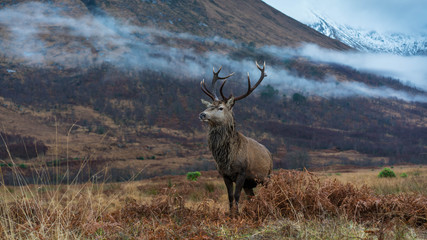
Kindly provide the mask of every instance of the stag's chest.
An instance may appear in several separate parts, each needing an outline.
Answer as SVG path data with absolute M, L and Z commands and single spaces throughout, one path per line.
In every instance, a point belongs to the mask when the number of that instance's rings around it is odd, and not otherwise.
M 232 149 L 230 138 L 229 136 L 225 135 L 223 131 L 211 131 L 209 135 L 208 144 L 214 158 L 218 166 L 222 169 L 228 166 L 230 161 L 231 161 L 230 157 Z
M 215 140 L 217 139 L 210 139 L 209 142 L 209 147 L 216 162 L 219 166 L 227 167 L 226 166 L 231 160 L 231 146 L 227 143 L 229 142 L 220 142 Z
M 221 175 L 231 176 L 235 175 L 236 168 L 239 168 L 239 162 L 235 160 L 238 152 L 239 144 L 238 140 L 232 135 L 215 134 L 215 132 L 211 132 L 209 136 L 209 147 L 215 160 L 217 167 L 217 169 Z

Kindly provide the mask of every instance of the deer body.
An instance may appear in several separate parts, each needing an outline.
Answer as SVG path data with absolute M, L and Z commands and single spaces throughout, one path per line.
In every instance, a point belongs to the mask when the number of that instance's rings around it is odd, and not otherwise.
M 213 99 L 213 103 L 203 100 L 202 101 L 208 108 L 199 115 L 200 120 L 209 123 L 209 129 L 208 144 L 217 165 L 217 169 L 223 178 L 227 189 L 230 207 L 230 212 L 232 212 L 234 201 L 238 213 L 238 204 L 242 187 L 248 196 L 254 196 L 253 189 L 258 183 L 262 183 L 270 174 L 272 170 L 272 158 L 271 154 L 266 147 L 251 138 L 247 137 L 240 133 L 235 128 L 235 122 L 232 109 L 236 100 L 240 100 L 250 94 L 259 84 L 264 77 L 264 71 L 265 65 L 262 69 L 257 65 L 263 74 L 253 89 L 250 88 L 250 81 L 248 77 L 249 86 L 248 93 L 238 98 L 231 97 L 227 98 L 223 97 L 222 90 L 225 80 L 221 87 L 221 94 L 224 100 L 219 100 L 216 95 L 211 93 L 202 82 L 202 90 Z M 214 73 L 213 86 L 216 79 L 225 79 L 229 77 L 221 78 L 218 77 L 219 71 Z M 237 184 L 233 194 L 233 183 Z
M 223 176 L 227 176 L 235 183 L 238 175 L 244 171 L 247 180 L 252 183 L 256 180 L 260 182 L 270 174 L 272 166 L 271 158 L 272 158 L 270 153 L 266 147 L 252 139 L 245 136 L 234 129 L 234 126 L 223 126 L 219 127 L 212 127 L 209 132 L 209 137 L 208 141 L 210 149 L 216 162 L 219 173 Z

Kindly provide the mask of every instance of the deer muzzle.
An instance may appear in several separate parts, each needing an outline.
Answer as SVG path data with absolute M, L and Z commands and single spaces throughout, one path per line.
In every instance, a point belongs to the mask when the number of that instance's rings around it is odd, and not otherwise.
M 199 119 L 203 121 L 204 121 L 208 120 L 206 118 L 206 114 L 203 112 L 199 114 Z

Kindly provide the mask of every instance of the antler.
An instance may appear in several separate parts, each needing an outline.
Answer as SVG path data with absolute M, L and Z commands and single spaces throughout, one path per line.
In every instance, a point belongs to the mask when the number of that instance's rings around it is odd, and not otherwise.
M 216 73 L 214 68 L 213 67 L 213 72 L 212 85 L 213 93 L 208 90 L 205 83 L 204 78 L 201 82 L 201 88 L 204 93 L 210 97 L 213 101 L 218 100 L 218 98 L 216 94 L 216 84 L 217 80 L 225 80 L 224 83 L 226 80 L 226 79 L 233 75 L 235 73 L 232 73 L 225 77 L 219 77 L 219 74 L 222 68 L 222 65 L 218 70 Z
M 208 90 L 205 84 L 204 79 L 203 79 L 200 84 L 201 84 L 201 88 L 203 92 L 207 95 L 213 100 L 215 100 L 215 96 Z
M 261 76 L 260 77 L 256 84 L 252 87 L 251 88 L 251 83 L 249 75 L 249 72 L 248 75 L 248 89 L 246 93 L 240 96 L 235 98 L 235 102 L 236 101 L 240 100 L 250 95 L 258 86 L 261 83 L 265 76 L 267 76 L 265 73 L 265 61 L 262 68 L 259 66 L 257 62 L 255 62 L 257 67 L 261 72 Z M 226 82 L 226 80 L 225 79 L 220 88 L 220 93 L 223 99 L 226 101 L 231 98 L 231 94 L 228 98 L 225 97 L 222 91 L 224 86 Z

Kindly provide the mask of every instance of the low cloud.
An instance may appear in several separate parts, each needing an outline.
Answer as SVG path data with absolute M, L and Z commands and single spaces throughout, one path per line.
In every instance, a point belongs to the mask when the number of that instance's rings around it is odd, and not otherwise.
M 107 16 L 95 16 L 91 15 L 73 16 L 68 14 L 65 7 L 61 8 L 47 4 L 31 2 L 0 9 L 0 29 L 5 37 L 0 40 L 0 52 L 8 58 L 13 59 L 22 59 L 27 64 L 40 67 L 55 66 L 60 67 L 83 68 L 104 63 L 109 63 L 119 68 L 141 70 L 148 69 L 195 79 L 211 78 L 212 67 L 224 66 L 224 74 L 235 71 L 237 76 L 245 75 L 247 70 L 254 79 L 260 74 L 253 62 L 245 60 L 239 61 L 232 58 L 225 53 L 213 52 L 201 52 L 190 48 L 184 49 L 175 46 L 180 46 L 179 41 L 187 41 L 221 45 L 228 48 L 238 48 L 239 44 L 232 41 L 218 37 L 204 38 L 185 33 L 176 33 L 131 25 Z M 372 55 L 356 53 L 345 53 L 326 50 L 310 44 L 298 49 L 271 47 L 262 48 L 266 53 L 275 55 L 285 59 L 297 56 L 303 56 L 316 61 L 322 61 L 348 65 L 360 70 L 369 71 L 400 78 L 422 89 L 427 90 L 424 80 L 426 72 L 421 67 L 422 63 L 426 63 L 424 58 L 410 58 L 384 55 Z M 285 70 L 275 66 L 267 65 L 268 77 L 264 80 L 266 84 L 270 84 L 286 93 L 301 92 L 307 95 L 326 97 L 350 97 L 354 96 L 396 98 L 408 101 L 427 102 L 427 97 L 423 95 L 415 95 L 385 87 L 376 88 L 355 82 L 339 82 L 330 76 L 323 81 L 318 81 L 295 77 Z M 243 76 L 239 82 L 245 84 Z
M 427 57 L 423 56 L 402 56 L 398 55 L 374 53 L 350 52 L 337 51 L 321 48 L 315 45 L 308 44 L 298 49 L 288 49 L 276 47 L 264 47 L 263 49 L 266 53 L 274 55 L 280 58 L 288 58 L 294 56 L 302 56 L 314 61 L 321 62 L 345 65 L 360 71 L 374 73 L 382 76 L 389 77 L 400 80 L 403 84 L 420 89 L 427 92 Z
M 427 96 L 425 95 L 408 93 L 404 91 L 395 90 L 387 87 L 372 87 L 360 82 L 340 82 L 332 77 L 330 77 L 321 82 L 293 76 L 284 71 L 280 71 L 273 70 L 269 76 L 272 76 L 272 84 L 279 89 L 286 93 L 299 92 L 306 95 L 317 96 L 328 98 L 360 97 L 387 98 L 393 98 L 413 102 L 427 102 Z

